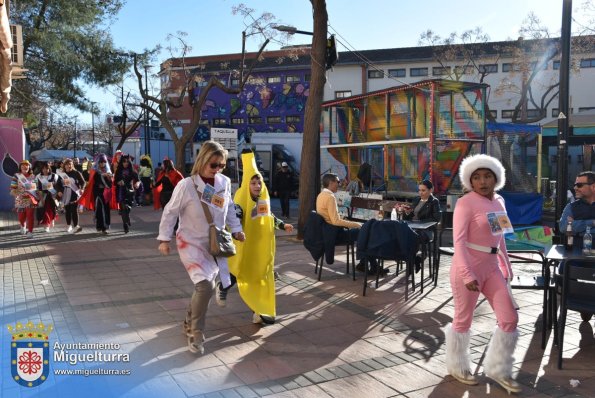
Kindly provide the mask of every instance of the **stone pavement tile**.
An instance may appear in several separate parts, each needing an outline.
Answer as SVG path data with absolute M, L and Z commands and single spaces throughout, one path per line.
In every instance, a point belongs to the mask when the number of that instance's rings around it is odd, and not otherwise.
M 347 347 L 343 347 L 341 351 L 337 352 L 339 358 L 349 363 L 354 361 L 373 358 L 379 356 L 384 356 L 390 353 L 388 350 L 382 349 L 366 341 L 359 340 L 354 342 Z
M 262 357 L 256 360 L 242 361 L 228 365 L 232 372 L 247 384 L 251 384 L 261 382 L 268 380 L 276 380 L 297 374 L 296 370 L 287 362 L 291 362 L 290 358 L 285 359 L 274 356 L 270 356 L 266 357 Z
M 230 364 L 252 360 L 253 361 L 266 358 L 270 355 L 255 342 L 251 341 L 244 341 L 246 342 L 236 343 L 229 345 L 221 345 L 209 344 L 213 348 L 213 352 L 224 364 Z
M 423 388 L 428 386 L 437 385 L 445 380 L 441 377 L 437 376 L 414 363 L 407 363 L 389 368 L 373 371 L 367 374 L 370 376 L 392 388 L 399 393 L 405 393 Z M 411 376 L 415 374 L 415 378 Z
M 108 382 L 111 386 L 112 391 L 119 396 L 141 397 L 160 396 L 171 398 L 186 398 L 186 395 L 172 376 L 168 375 L 156 377 L 142 380 L 140 383 L 136 383 L 124 377 L 108 379 Z
M 214 367 L 173 375 L 174 379 L 187 396 L 192 396 L 237 387 L 243 385 L 242 381 L 236 376 L 230 373 L 226 366 L 216 366 Z
M 362 396 L 362 392 L 365 391 L 365 395 L 371 397 L 388 397 L 398 395 L 398 391 L 385 384 L 368 374 L 358 374 L 345 379 L 339 379 L 318 384 L 319 387 L 332 397 L 355 397 Z
M 82 292 L 75 295 L 68 295 L 68 300 L 70 304 L 74 306 L 77 305 L 95 304 L 109 302 L 110 300 L 109 296 L 103 293 L 97 294 L 86 294 Z
M 173 336 L 182 335 L 182 323 L 177 321 L 169 323 L 164 323 L 144 326 L 140 328 L 136 328 L 137 332 L 144 342 L 146 341 L 160 337 L 166 337 Z
M 278 393 L 274 393 L 269 395 L 265 395 L 265 397 L 274 398 L 318 398 L 331 397 L 332 395 L 327 394 L 322 388 L 316 385 L 312 385 L 310 386 L 297 388 Z
M 333 326 L 325 328 L 316 329 L 309 331 L 305 330 L 300 332 L 301 335 L 313 344 L 325 346 L 326 345 L 348 345 L 354 342 L 358 338 L 345 332 L 343 327 L 337 327 Z

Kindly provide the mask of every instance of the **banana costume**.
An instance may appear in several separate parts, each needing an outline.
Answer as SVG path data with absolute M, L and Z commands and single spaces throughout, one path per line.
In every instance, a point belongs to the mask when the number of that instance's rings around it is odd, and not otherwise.
M 257 204 L 251 197 L 249 188 L 251 178 L 257 174 L 262 176 L 257 168 L 253 152 L 241 154 L 243 167 L 242 186 L 237 190 L 233 201 L 243 209 L 243 216 L 241 221 L 246 238 L 244 242 L 235 241 L 236 247 L 236 255 L 229 258 L 229 268 L 231 273 L 236 276 L 240 295 L 249 308 L 257 314 L 275 317 L 276 315 L 274 274 L 273 273 L 275 250 L 274 218 L 271 213 L 269 193 L 264 182 Z

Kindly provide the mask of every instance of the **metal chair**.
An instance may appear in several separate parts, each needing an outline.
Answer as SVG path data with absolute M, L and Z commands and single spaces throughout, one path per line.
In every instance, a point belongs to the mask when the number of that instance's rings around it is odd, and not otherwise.
M 566 321 L 567 311 L 571 310 L 580 312 L 595 313 L 595 260 L 591 259 L 572 259 L 565 262 L 564 267 L 560 313 L 560 318 L 558 323 L 560 328 L 559 332 L 558 359 L 558 369 L 562 369 L 564 332 Z
M 349 274 L 350 263 L 352 267 L 352 277 L 355 281 L 355 242 L 349 239 L 349 233 L 347 228 L 340 227 L 331 225 L 326 222 L 323 217 L 314 211 L 312 211 L 307 220 L 305 227 L 306 231 L 315 231 L 316 233 L 308 239 L 304 238 L 304 245 L 310 252 L 313 258 L 316 262 L 314 272 L 318 274 L 318 280 L 320 281 L 326 252 L 332 249 L 333 255 L 335 247 L 345 245 L 347 258 L 346 265 L 346 274 Z M 341 239 L 336 240 L 332 248 L 328 248 L 328 240 L 323 238 L 328 235 L 335 234 L 339 235 Z M 334 263 L 327 258 L 327 264 Z

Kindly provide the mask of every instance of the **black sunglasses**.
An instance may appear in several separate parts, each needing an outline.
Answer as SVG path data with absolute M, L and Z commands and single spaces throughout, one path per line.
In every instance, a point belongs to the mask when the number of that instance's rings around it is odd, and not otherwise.
M 594 184 L 592 183 L 576 183 L 575 182 L 574 187 L 581 188 L 586 185 L 589 186 Z
M 211 169 L 215 169 L 219 168 L 220 169 L 224 169 L 226 166 L 226 164 L 222 163 L 210 163 L 209 165 Z

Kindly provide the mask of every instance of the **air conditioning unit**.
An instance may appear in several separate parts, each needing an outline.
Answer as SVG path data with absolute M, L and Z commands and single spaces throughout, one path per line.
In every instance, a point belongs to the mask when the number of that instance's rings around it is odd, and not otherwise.
M 13 47 L 11 53 L 12 62 L 13 66 L 18 66 L 22 67 L 24 65 L 23 54 L 23 46 L 22 25 L 10 25 L 11 35 L 12 35 Z

